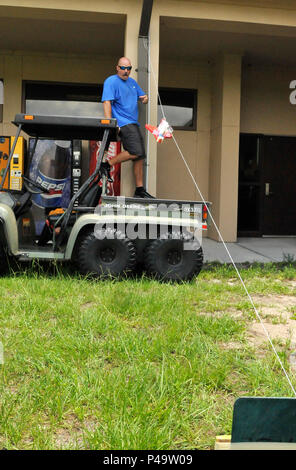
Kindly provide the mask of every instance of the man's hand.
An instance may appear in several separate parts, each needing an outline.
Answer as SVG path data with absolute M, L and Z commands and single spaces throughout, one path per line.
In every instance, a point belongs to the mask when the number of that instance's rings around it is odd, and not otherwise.
M 148 100 L 148 96 L 146 95 L 142 95 L 144 96 L 139 96 L 140 101 L 141 99 L 142 104 L 147 104 Z

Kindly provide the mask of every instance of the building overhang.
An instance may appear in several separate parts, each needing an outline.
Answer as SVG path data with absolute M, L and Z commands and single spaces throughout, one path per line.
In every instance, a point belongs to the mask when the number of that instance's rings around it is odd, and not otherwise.
M 295 53 L 296 47 L 296 27 L 277 25 L 241 22 L 186 18 L 178 18 L 161 16 L 160 21 L 160 59 L 172 59 L 176 58 L 189 61 L 202 59 L 211 60 L 219 53 L 236 53 L 242 55 L 245 61 L 255 63 L 274 63 L 290 65 L 296 65 Z
M 123 54 L 126 22 L 126 15 L 122 14 L 64 10 L 41 9 L 35 8 L 0 7 L 0 51 L 17 51 L 68 54 L 83 54 L 90 55 L 119 56 Z

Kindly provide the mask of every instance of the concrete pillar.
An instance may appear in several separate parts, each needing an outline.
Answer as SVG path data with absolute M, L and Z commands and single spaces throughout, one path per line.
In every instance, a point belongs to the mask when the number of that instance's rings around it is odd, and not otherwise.
M 22 57 L 17 55 L 7 55 L 4 59 L 4 73 L 3 77 L 4 83 L 4 95 L 3 118 L 3 122 L 2 135 L 13 135 L 17 128 L 11 124 L 16 114 L 21 112 L 22 86 Z
M 149 79 L 150 83 L 149 92 L 149 111 L 148 115 L 149 123 L 157 126 L 159 124 L 157 115 L 158 101 L 159 66 L 159 40 L 160 18 L 158 13 L 155 8 L 152 12 L 150 27 L 150 70 Z M 154 196 L 157 196 L 157 144 L 154 136 L 150 133 L 148 133 L 147 156 L 147 184 L 148 192 Z
M 212 105 L 211 134 L 209 199 L 212 203 L 212 213 L 215 221 L 225 241 L 234 242 L 237 238 L 237 217 L 238 183 L 239 144 L 240 122 L 241 78 L 241 55 L 233 54 L 221 54 L 214 65 L 213 76 Z M 209 237 L 219 240 L 219 237 L 213 225 L 209 231 Z

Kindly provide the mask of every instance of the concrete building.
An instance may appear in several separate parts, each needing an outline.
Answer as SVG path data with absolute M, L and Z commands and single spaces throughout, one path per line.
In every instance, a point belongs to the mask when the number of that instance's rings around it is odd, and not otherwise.
M 296 204 L 294 179 L 296 175 L 296 57 L 296 2 L 290 0 L 154 0 L 149 31 L 149 55 L 151 63 L 147 90 L 150 97 L 147 118 L 151 124 L 157 124 L 160 118 L 157 91 L 159 87 L 161 101 L 174 128 L 174 135 L 205 199 L 212 202 L 212 212 L 225 241 L 235 241 L 238 235 L 296 235 Z M 3 106 L 0 105 L 0 135 L 13 135 L 16 129 L 11 123 L 16 113 L 33 111 L 46 102 L 47 110 L 53 102 L 62 104 L 64 110 L 71 109 L 71 100 L 79 104 L 78 112 L 103 113 L 95 90 L 100 90 L 106 77 L 115 72 L 115 66 L 119 57 L 126 55 L 131 59 L 133 66 L 132 76 L 137 79 L 139 32 L 143 0 L 45 0 L 0 0 L 0 100 L 3 91 Z M 159 145 L 150 134 L 146 136 L 148 148 L 147 179 L 148 191 L 160 198 L 197 200 L 201 199 L 172 140 Z M 134 192 L 131 162 L 122 165 L 121 193 L 128 196 Z M 217 235 L 212 228 L 207 236 L 216 239 Z M 88 112 L 84 110 L 85 101 L 91 103 Z

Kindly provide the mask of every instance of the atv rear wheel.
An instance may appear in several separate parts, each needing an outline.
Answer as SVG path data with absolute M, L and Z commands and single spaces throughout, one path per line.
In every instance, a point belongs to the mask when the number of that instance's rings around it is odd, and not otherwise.
M 10 266 L 9 259 L 8 255 L 2 245 L 0 245 L 0 276 L 7 274 Z
M 148 273 L 160 280 L 169 281 L 188 281 L 199 274 L 202 268 L 203 262 L 203 254 L 202 249 L 200 246 L 194 249 L 184 249 L 184 242 L 187 241 L 187 237 L 177 232 L 173 233 L 165 234 L 165 236 L 152 241 L 147 246 L 144 255 L 144 262 Z
M 121 231 L 110 229 L 102 229 L 95 234 L 93 231 L 88 233 L 82 237 L 78 251 L 78 264 L 80 271 L 84 274 L 89 274 L 95 277 L 118 277 L 124 274 L 130 273 L 134 268 L 136 264 L 136 249 L 133 242 L 124 236 Z

